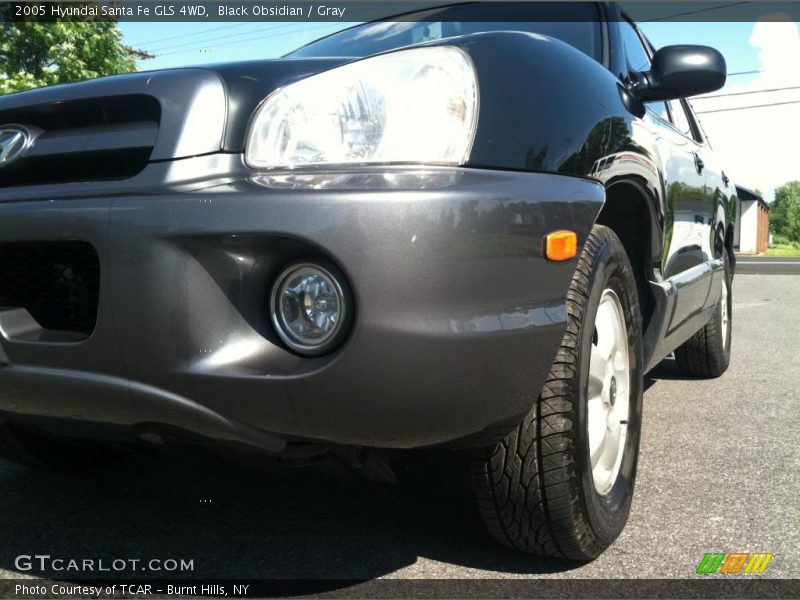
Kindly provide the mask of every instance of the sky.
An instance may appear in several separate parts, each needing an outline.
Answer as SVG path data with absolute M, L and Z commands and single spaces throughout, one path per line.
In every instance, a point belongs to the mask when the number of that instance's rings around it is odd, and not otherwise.
M 797 23 L 789 20 L 779 21 L 780 15 L 772 15 L 770 19 L 754 23 L 652 23 L 643 25 L 642 29 L 656 47 L 679 43 L 698 43 L 716 47 L 725 55 L 729 74 L 750 71 L 760 71 L 752 74 L 729 76 L 725 87 L 720 91 L 689 99 L 709 139 L 721 167 L 735 183 L 762 191 L 767 201 L 772 201 L 775 188 L 790 180 L 800 180 L 800 31 Z M 727 109 L 795 101 L 795 104 L 738 110 Z
M 797 23 L 778 15 L 773 15 L 767 20 L 757 22 L 715 23 L 663 22 L 641 24 L 641 29 L 657 48 L 667 45 L 689 43 L 710 45 L 721 51 L 727 60 L 729 76 L 726 86 L 720 91 L 690 100 L 712 145 L 719 165 L 734 182 L 749 188 L 761 190 L 768 201 L 772 200 L 775 188 L 788 181 L 800 179 L 800 70 L 800 30 Z M 139 67 L 146 70 L 259 58 L 277 58 L 305 43 L 356 23 L 127 23 L 120 24 L 125 43 L 155 55 L 153 59 L 140 61 Z M 799 103 L 742 110 L 721 111 L 725 109 L 793 101 Z

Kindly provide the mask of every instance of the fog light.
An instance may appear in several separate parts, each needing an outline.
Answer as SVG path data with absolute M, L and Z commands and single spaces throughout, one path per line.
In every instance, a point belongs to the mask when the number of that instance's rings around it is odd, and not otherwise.
M 279 275 L 274 285 L 271 297 L 271 305 L 272 321 L 281 339 L 292 349 L 307 355 L 318 355 L 331 350 L 341 341 L 346 332 L 345 326 L 348 318 L 350 309 L 342 284 L 331 272 L 317 265 L 307 263 L 291 265 Z

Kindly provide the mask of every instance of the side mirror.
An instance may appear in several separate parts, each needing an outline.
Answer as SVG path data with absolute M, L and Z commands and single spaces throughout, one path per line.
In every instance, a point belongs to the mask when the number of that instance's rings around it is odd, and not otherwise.
M 633 91 L 637 98 L 643 101 L 669 100 L 711 92 L 722 88 L 726 82 L 727 70 L 725 59 L 720 52 L 710 47 L 695 45 L 673 45 L 661 48 L 654 55 L 650 71 L 643 73 L 643 81 Z

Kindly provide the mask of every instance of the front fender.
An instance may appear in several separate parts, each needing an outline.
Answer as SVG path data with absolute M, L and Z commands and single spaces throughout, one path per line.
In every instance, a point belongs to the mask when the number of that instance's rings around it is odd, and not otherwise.
M 473 148 L 467 167 L 498 168 L 557 173 L 589 177 L 598 161 L 631 139 L 635 107 L 627 93 L 612 74 L 599 63 L 568 44 L 547 36 L 518 32 L 478 33 L 442 43 L 461 46 L 471 56 L 478 74 L 480 90 L 480 114 Z

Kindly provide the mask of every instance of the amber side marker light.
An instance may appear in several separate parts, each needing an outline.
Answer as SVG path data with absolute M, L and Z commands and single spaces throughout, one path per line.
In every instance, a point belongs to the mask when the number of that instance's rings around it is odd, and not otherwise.
M 577 252 L 577 233 L 565 230 L 560 230 L 549 233 L 545 238 L 545 254 L 548 259 L 555 261 L 563 261 L 568 260 L 576 256 Z

